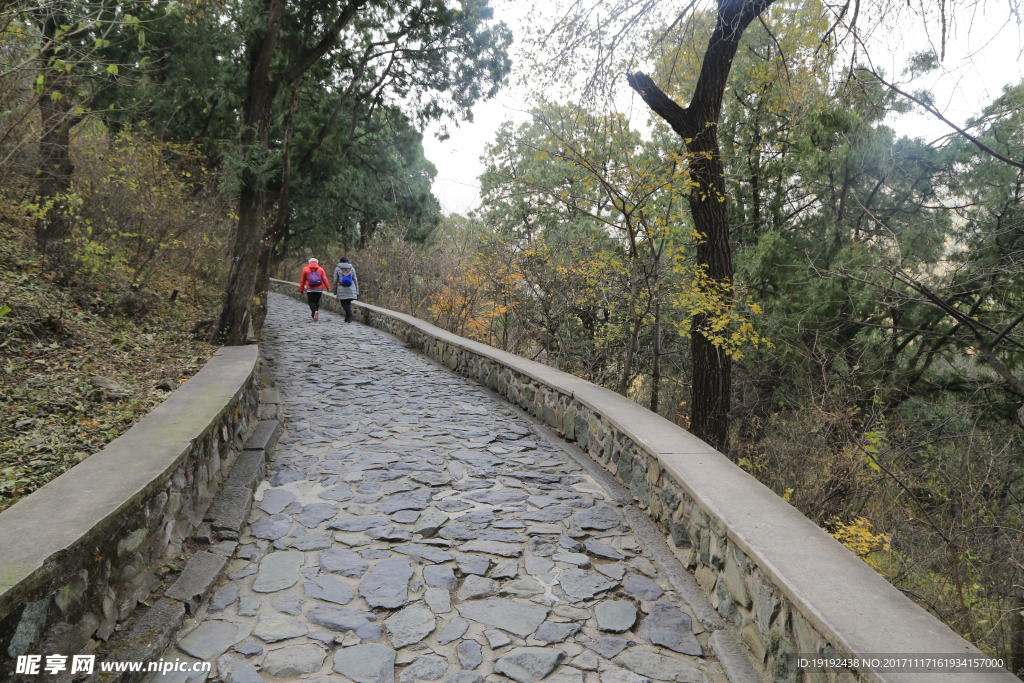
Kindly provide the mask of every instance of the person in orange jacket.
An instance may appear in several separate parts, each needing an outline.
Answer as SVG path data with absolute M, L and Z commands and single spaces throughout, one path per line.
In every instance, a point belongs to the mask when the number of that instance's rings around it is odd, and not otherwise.
M 316 258 L 310 258 L 301 275 L 299 286 L 300 295 L 305 291 L 311 312 L 313 322 L 318 322 L 319 316 L 319 302 L 323 293 L 330 290 L 330 284 L 326 271 L 320 267 Z

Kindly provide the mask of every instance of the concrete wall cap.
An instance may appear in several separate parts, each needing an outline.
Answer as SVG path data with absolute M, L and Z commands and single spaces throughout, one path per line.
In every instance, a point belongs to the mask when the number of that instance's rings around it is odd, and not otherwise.
M 55 558 L 90 540 L 127 507 L 146 496 L 177 468 L 195 440 L 202 438 L 239 396 L 258 365 L 258 346 L 221 347 L 201 370 L 131 428 L 99 451 L 23 499 L 0 515 L 0 619 L 22 602 L 29 592 L 49 579 L 51 574 L 60 570 L 60 563 Z M 49 520 L 41 527 L 40 520 Z

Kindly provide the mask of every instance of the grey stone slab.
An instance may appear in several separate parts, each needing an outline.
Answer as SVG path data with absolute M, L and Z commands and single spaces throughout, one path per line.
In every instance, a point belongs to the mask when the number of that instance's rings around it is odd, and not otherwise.
M 432 633 L 436 625 L 435 617 L 430 611 L 414 604 L 399 611 L 384 621 L 384 629 L 395 649 L 418 643 Z
M 485 680 L 483 675 L 472 671 L 461 670 L 454 673 L 445 679 L 444 683 L 481 683 Z
M 233 647 L 234 651 L 244 655 L 247 657 L 264 653 L 264 646 L 252 637 Z
M 551 556 L 551 559 L 557 562 L 561 562 L 575 566 L 579 568 L 588 568 L 591 564 L 589 557 L 581 553 L 556 553 Z
M 261 670 L 272 676 L 293 678 L 305 674 L 319 672 L 327 656 L 327 650 L 319 643 L 305 643 L 293 644 L 270 650 L 264 659 Z
M 264 557 L 260 564 L 259 572 L 252 588 L 253 592 L 264 593 L 274 592 L 286 589 L 296 584 L 299 578 L 299 570 L 304 562 L 305 556 L 302 552 L 289 551 L 285 552 L 274 552 Z
M 270 478 L 269 482 L 272 487 L 278 487 L 292 482 L 305 480 L 305 473 L 292 467 L 285 467 L 275 472 Z
M 413 533 L 419 534 L 424 538 L 429 538 L 435 536 L 441 528 L 449 519 L 450 516 L 436 507 L 432 506 L 425 509 L 420 515 L 413 527 Z
M 222 612 L 239 598 L 239 587 L 234 583 L 229 583 L 222 586 L 216 590 L 211 598 L 210 604 L 208 608 L 210 612 Z
M 621 523 L 615 511 L 610 505 L 600 504 L 574 514 L 574 521 L 575 525 L 582 529 L 586 529 L 607 530 L 617 526 Z
M 490 573 L 490 577 L 494 579 L 514 578 L 518 575 L 519 569 L 519 564 L 517 560 L 513 559 L 507 559 L 497 563 Z
M 294 517 L 295 520 L 307 528 L 314 528 L 326 520 L 334 518 L 339 511 L 339 507 L 326 503 L 314 503 L 304 506 L 302 512 Z
M 593 566 L 595 570 L 615 581 L 621 581 L 625 573 L 625 569 L 621 564 L 613 563 L 602 563 Z
M 710 683 L 708 677 L 702 672 L 679 658 L 669 657 L 652 652 L 630 651 L 616 656 L 613 661 L 617 664 L 636 673 L 654 680 L 671 681 L 678 683 Z
M 546 647 L 520 647 L 512 650 L 498 659 L 495 663 L 494 669 L 495 673 L 503 674 L 521 683 L 536 683 L 548 676 L 565 657 L 565 653 L 558 649 Z
M 320 499 L 338 502 L 352 501 L 353 497 L 349 484 L 345 483 L 330 488 L 317 494 Z
M 223 486 L 228 487 L 240 487 L 245 488 L 252 492 L 264 479 L 266 475 L 266 464 L 265 451 L 261 450 L 245 450 L 237 458 Z
M 473 507 L 473 505 L 467 501 L 456 498 L 447 498 L 437 502 L 436 506 L 440 509 L 446 512 L 457 512 L 469 509 Z
M 413 574 L 413 569 L 406 560 L 396 558 L 382 561 L 364 575 L 359 587 L 359 595 L 364 598 L 370 607 L 382 607 L 388 609 L 396 609 L 403 606 L 408 598 L 408 582 Z
M 291 547 L 297 550 L 304 551 L 313 551 L 326 549 L 332 547 L 333 543 L 332 535 L 328 532 L 313 532 L 296 539 L 291 542 Z
M 451 477 L 442 472 L 420 471 L 415 471 L 409 474 L 409 478 L 419 483 L 429 486 L 442 486 L 451 482 Z
M 581 552 L 584 546 L 577 541 L 564 534 L 561 534 L 558 539 L 558 543 L 560 547 L 570 552 Z
M 622 560 L 626 557 L 622 552 L 608 544 L 602 542 L 595 539 L 588 539 L 584 542 L 584 546 L 587 552 L 597 557 L 614 560 Z
M 452 607 L 451 600 L 451 596 L 449 591 L 441 588 L 429 587 L 424 591 L 423 598 L 425 602 L 433 614 L 445 614 L 451 611 Z
M 557 539 L 552 536 L 533 536 L 528 539 L 527 547 L 532 555 L 538 557 L 552 557 L 558 550 Z
M 522 598 L 527 598 L 544 593 L 545 589 L 539 582 L 532 578 L 526 577 L 508 582 L 501 586 L 500 591 L 501 595 L 509 595 Z
M 567 596 L 574 602 L 593 599 L 598 594 L 617 585 L 598 574 L 580 569 L 569 569 L 559 572 L 559 584 Z
M 454 617 L 445 625 L 437 637 L 437 642 L 441 645 L 445 645 L 460 638 L 466 633 L 470 626 L 470 624 L 467 620 L 460 617 Z
M 418 658 L 401 673 L 400 680 L 404 682 L 419 680 L 428 680 L 432 681 L 442 679 L 448 668 L 448 662 L 444 658 L 432 655 L 425 655 Z
M 251 634 L 270 644 L 282 640 L 300 637 L 307 634 L 308 628 L 303 620 L 280 613 L 266 612 L 260 616 Z
M 423 567 L 423 579 L 427 586 L 439 588 L 449 591 L 453 590 L 457 587 L 458 581 L 455 575 L 452 567 L 441 565 L 432 565 Z
M 399 526 L 393 524 L 389 524 L 384 526 L 367 529 L 364 533 L 374 539 L 392 542 L 397 542 L 408 541 L 412 539 L 412 534 Z
M 335 653 L 333 663 L 333 670 L 358 683 L 394 683 L 394 669 L 396 653 L 393 649 L 380 644 L 370 643 L 344 648 Z
M 536 576 L 543 575 L 551 571 L 554 567 L 554 563 L 548 559 L 538 557 L 528 556 L 525 560 L 525 565 L 527 573 Z
M 456 541 L 467 541 L 477 539 L 479 535 L 477 530 L 465 524 L 459 523 L 452 523 L 443 527 L 438 534 L 441 538 Z
M 164 593 L 165 597 L 178 600 L 185 604 L 189 613 L 193 615 L 219 578 L 229 558 L 209 552 L 201 551 L 194 554 L 186 564 L 180 576 Z
M 482 648 L 480 644 L 472 640 L 465 640 L 456 645 L 456 653 L 460 664 L 464 670 L 474 670 L 479 667 L 483 660 L 482 655 Z
M 511 530 L 485 529 L 479 532 L 479 539 L 487 541 L 493 541 L 507 543 L 521 544 L 524 540 L 518 534 Z
M 511 644 L 512 640 L 505 632 L 495 629 L 493 630 L 487 630 L 483 631 L 483 634 L 488 641 L 488 643 L 493 651 Z
M 501 598 L 490 598 L 486 600 L 469 601 L 456 606 L 460 614 L 464 617 L 492 627 L 504 630 L 524 638 L 534 632 L 547 617 L 548 610 L 540 605 L 518 602 L 513 600 Z
M 606 632 L 621 633 L 630 630 L 636 622 L 637 614 L 636 609 L 632 603 L 622 600 L 606 600 L 597 604 L 594 609 L 599 629 Z
M 394 551 L 411 557 L 421 564 L 426 562 L 435 563 L 443 563 L 454 559 L 452 555 L 443 549 L 430 545 L 410 543 L 392 548 Z
M 292 523 L 291 517 L 283 514 L 276 514 L 261 518 L 251 525 L 251 534 L 257 538 L 269 540 L 277 540 L 283 537 L 290 531 Z
M 466 499 L 490 505 L 506 505 L 523 501 L 528 498 L 528 494 L 522 492 L 518 490 L 506 489 L 499 489 L 501 490 L 478 491 L 464 495 Z
M 421 514 L 420 512 L 413 510 L 402 510 L 391 515 L 391 520 L 397 524 L 411 524 L 416 522 L 419 518 Z
M 305 617 L 311 623 L 333 631 L 344 632 L 355 631 L 367 624 L 374 618 L 372 614 L 362 611 L 322 604 L 318 604 L 307 610 Z
M 216 659 L 234 645 L 249 636 L 250 630 L 248 626 L 224 621 L 203 621 L 193 630 L 178 642 L 178 647 L 185 653 L 204 661 Z
M 398 494 L 390 497 L 378 503 L 376 507 L 386 514 L 391 514 L 400 510 L 422 510 L 428 507 L 432 498 L 432 491 L 428 489 L 419 489 L 419 490 Z
M 297 499 L 294 493 L 285 489 L 269 489 L 264 492 L 262 500 L 255 506 L 271 515 L 276 515 L 282 512 Z
M 390 524 L 390 518 L 382 516 L 362 516 L 358 517 L 348 518 L 337 520 L 328 525 L 328 529 L 350 532 L 363 532 L 374 527 L 385 526 Z
M 560 643 L 579 632 L 581 628 L 579 624 L 547 621 L 545 621 L 537 630 L 533 637 L 538 640 L 549 643 Z
M 280 612 L 297 617 L 301 612 L 301 607 L 307 600 L 302 596 L 295 594 L 283 594 L 271 598 L 270 602 L 273 607 Z
M 583 644 L 588 648 L 607 659 L 612 659 L 620 653 L 629 645 L 629 641 L 620 637 L 613 637 L 609 636 L 599 638 L 593 642 Z
M 668 603 L 656 602 L 637 631 L 637 635 L 648 640 L 652 643 L 686 655 L 703 656 L 703 652 L 700 644 L 692 632 L 691 617 Z
M 523 554 L 523 548 L 522 544 L 505 543 L 494 541 L 474 540 L 462 545 L 459 549 L 464 552 L 475 552 L 502 556 L 503 557 L 517 557 Z
M 484 576 L 489 568 L 491 563 L 490 558 L 474 555 L 462 555 L 457 558 L 457 563 L 462 574 Z
M 651 683 L 651 679 L 628 670 L 616 668 L 601 671 L 600 678 L 600 683 Z M 730 678 L 730 682 L 733 683 L 733 679 Z
M 573 509 L 567 506 L 561 505 L 553 505 L 542 509 L 533 511 L 520 515 L 520 519 L 527 521 L 533 521 L 550 523 L 566 519 L 573 514 Z
M 353 551 L 342 548 L 332 548 L 318 555 L 319 563 L 322 569 L 328 572 L 340 574 L 352 578 L 359 578 L 368 570 L 369 564 Z
M 308 597 L 342 605 L 348 604 L 355 596 L 353 589 L 342 580 L 330 575 L 323 575 L 303 583 L 303 591 Z
M 217 663 L 218 675 L 223 683 L 265 683 L 265 680 L 252 665 L 240 659 L 226 655 L 217 658 Z M 202 673 L 203 678 L 197 680 L 205 680 L 205 673 Z M 190 679 L 186 679 L 186 683 L 192 683 Z
M 247 595 L 242 595 L 239 601 L 239 605 L 237 611 L 238 615 L 248 617 L 255 616 L 262 602 L 257 596 Z
M 638 600 L 651 601 L 656 601 L 664 594 L 664 590 L 655 582 L 647 577 L 636 574 L 629 574 L 623 582 L 622 589 L 624 593 Z
M 498 584 L 495 580 L 475 575 L 470 575 L 465 578 L 457 593 L 458 599 L 462 601 L 480 599 L 492 596 L 496 594 L 498 589 Z
M 601 662 L 596 655 L 592 652 L 585 650 L 571 660 L 570 664 L 576 669 L 583 671 L 597 671 Z

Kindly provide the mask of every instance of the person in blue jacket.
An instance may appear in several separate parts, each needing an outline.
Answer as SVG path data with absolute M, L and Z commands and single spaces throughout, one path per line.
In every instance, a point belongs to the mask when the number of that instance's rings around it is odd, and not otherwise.
M 352 322 L 352 311 L 351 302 L 358 298 L 358 280 L 355 269 L 346 257 L 341 257 L 334 271 L 335 295 L 340 302 L 345 312 L 345 322 Z

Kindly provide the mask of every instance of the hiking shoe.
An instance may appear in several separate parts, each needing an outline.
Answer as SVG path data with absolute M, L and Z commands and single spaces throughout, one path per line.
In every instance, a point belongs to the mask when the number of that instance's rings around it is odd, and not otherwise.
M 313 316 L 313 322 L 318 322 L 319 316 L 319 312 L 315 312 Z

